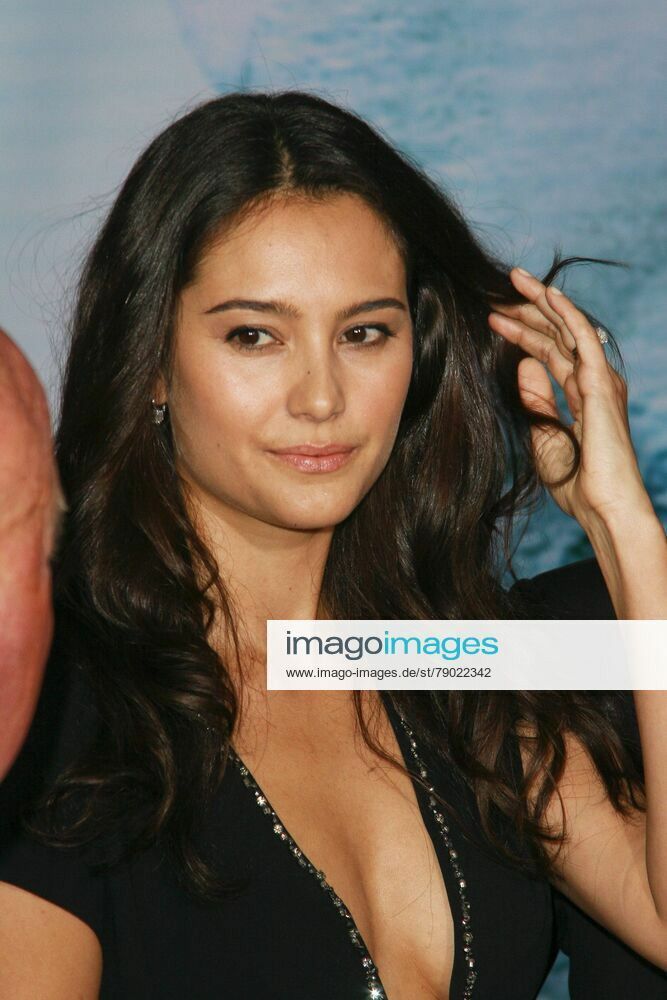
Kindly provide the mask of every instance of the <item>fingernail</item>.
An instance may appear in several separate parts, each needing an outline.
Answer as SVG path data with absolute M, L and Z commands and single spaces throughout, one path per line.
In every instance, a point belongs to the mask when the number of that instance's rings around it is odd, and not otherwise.
M 520 267 L 518 267 L 514 268 L 520 273 L 525 276 L 529 277 L 533 276 L 526 270 Z
M 563 295 L 563 293 L 558 287 L 554 286 L 549 286 L 554 295 L 561 296 Z

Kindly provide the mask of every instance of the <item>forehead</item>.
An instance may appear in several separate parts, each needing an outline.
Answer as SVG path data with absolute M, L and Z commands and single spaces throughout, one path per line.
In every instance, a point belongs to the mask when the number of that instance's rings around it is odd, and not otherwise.
M 199 262 L 194 281 L 202 286 L 210 283 L 248 287 L 258 283 L 306 284 L 305 275 L 310 283 L 334 285 L 403 284 L 405 276 L 403 258 L 396 240 L 382 217 L 359 196 L 343 193 L 316 199 L 294 194 L 275 197 L 249 210 L 239 222 L 228 227 L 211 243 Z

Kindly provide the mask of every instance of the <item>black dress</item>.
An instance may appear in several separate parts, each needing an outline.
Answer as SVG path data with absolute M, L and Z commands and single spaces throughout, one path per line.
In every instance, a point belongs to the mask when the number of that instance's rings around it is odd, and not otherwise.
M 167 857 L 155 848 L 104 873 L 92 874 L 86 851 L 48 848 L 17 832 L 12 819 L 28 785 L 33 787 L 75 750 L 92 710 L 84 683 L 55 662 L 50 665 L 40 707 L 24 750 L 0 792 L 0 817 L 5 821 L 0 843 L 0 878 L 54 902 L 82 919 L 97 933 L 104 956 L 101 1000 L 370 1000 L 381 995 L 381 969 L 376 970 L 345 903 L 299 849 L 239 758 L 231 759 L 204 836 L 227 878 L 246 878 L 246 888 L 233 898 L 214 904 L 200 903 L 182 889 Z M 632 995 L 651 1000 L 666 996 L 667 977 L 627 949 L 552 891 L 550 884 L 515 871 L 492 855 L 468 830 L 475 827 L 476 804 L 464 781 L 416 743 L 409 719 L 401 720 L 386 691 L 382 696 L 406 765 L 419 773 L 457 809 L 459 820 L 444 814 L 418 781 L 413 783 L 424 822 L 437 852 L 454 920 L 456 945 L 450 1000 L 534 1000 L 555 958 L 558 941 L 571 948 L 573 997 L 625 1000 Z M 554 577 L 542 573 L 533 586 L 523 581 L 519 588 L 543 603 Z M 591 583 L 589 561 L 566 568 L 568 585 Z M 618 982 L 632 982 L 632 990 L 618 993 Z

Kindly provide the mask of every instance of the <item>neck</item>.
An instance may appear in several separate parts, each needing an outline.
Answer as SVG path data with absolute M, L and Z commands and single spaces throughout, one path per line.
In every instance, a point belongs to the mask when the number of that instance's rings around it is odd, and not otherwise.
M 197 502 L 195 521 L 217 563 L 230 600 L 241 643 L 243 664 L 234 665 L 233 643 L 221 616 L 213 631 L 212 641 L 229 670 L 242 670 L 244 681 L 266 690 L 266 622 L 270 619 L 311 619 L 328 617 L 321 603 L 321 585 L 334 527 L 308 531 L 291 529 L 263 522 L 233 508 L 218 506 L 214 509 L 205 503 Z

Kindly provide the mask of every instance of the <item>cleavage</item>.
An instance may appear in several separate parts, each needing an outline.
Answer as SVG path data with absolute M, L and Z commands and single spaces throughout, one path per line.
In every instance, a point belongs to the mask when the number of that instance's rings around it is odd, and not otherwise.
M 256 716 L 233 741 L 234 748 L 296 844 L 313 865 L 326 873 L 327 880 L 347 907 L 377 967 L 388 1000 L 447 1000 L 454 962 L 454 932 L 451 909 L 438 858 L 419 805 L 412 780 L 378 757 L 355 730 L 354 704 L 341 694 L 322 710 L 317 707 L 317 719 L 308 719 L 308 707 L 304 699 L 305 712 L 291 711 L 288 699 L 275 699 L 264 716 Z M 382 748 L 403 762 L 403 753 L 387 709 L 381 704 L 377 728 L 371 729 Z

